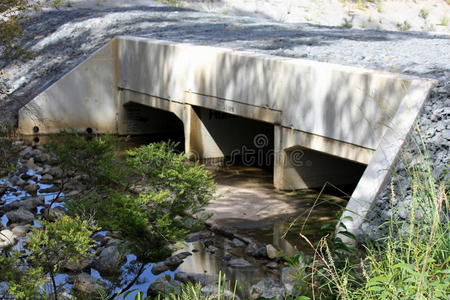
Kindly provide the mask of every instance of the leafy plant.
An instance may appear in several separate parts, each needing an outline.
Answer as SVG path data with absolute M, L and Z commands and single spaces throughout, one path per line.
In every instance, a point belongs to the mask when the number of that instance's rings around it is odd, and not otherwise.
M 419 12 L 419 16 L 425 20 L 428 18 L 429 14 L 429 10 L 428 10 L 424 8 L 422 8 Z
M 398 23 L 396 24 L 397 28 L 401 31 L 407 31 L 411 29 L 411 24 L 407 21 L 406 20 L 402 23 Z
M 41 268 L 44 274 L 49 274 L 53 285 L 55 300 L 57 300 L 57 288 L 55 280 L 55 274 L 65 265 L 69 263 L 76 263 L 86 259 L 90 258 L 92 254 L 90 250 L 93 243 L 91 236 L 96 227 L 90 226 L 87 221 L 84 221 L 79 218 L 72 218 L 68 216 L 62 216 L 54 222 L 42 221 L 43 228 L 34 228 L 27 244 L 27 250 L 30 251 L 28 258 L 30 264 Z
M 18 299 L 43 299 L 40 289 L 46 281 L 42 267 L 37 266 L 37 267 L 30 266 L 20 254 L 14 251 L 11 255 L 0 255 L 0 278 L 7 283 L 7 288 L 0 288 L 0 295 L 2 299 L 6 299 L 11 295 Z
M 181 216 L 187 213 L 194 214 L 209 202 L 213 195 L 214 185 L 211 174 L 200 164 L 189 164 L 186 154 L 179 154 L 175 152 L 176 143 L 168 142 L 163 142 L 146 145 L 133 150 L 128 151 L 128 157 L 127 162 L 141 177 L 145 183 L 152 186 L 157 190 L 169 193 L 172 198 L 165 202 L 171 212 Z
M 67 216 L 63 216 L 54 222 L 42 221 L 42 227 L 34 228 L 25 246 L 25 254 L 20 252 L 7 250 L 6 255 L 0 255 L 0 277 L 8 284 L 8 289 L 2 293 L 5 295 L 10 294 L 15 296 L 18 299 L 41 299 L 45 298 L 42 289 L 43 285 L 47 280 L 45 276 L 46 274 L 50 275 L 53 288 L 53 293 L 55 300 L 57 299 L 57 286 L 55 280 L 55 274 L 60 271 L 62 267 L 68 263 L 76 263 L 82 260 L 87 259 L 91 256 L 91 247 L 93 242 L 90 237 L 96 228 L 78 218 L 72 218 Z
M 444 16 L 440 19 L 440 23 L 437 25 L 444 26 L 448 26 L 449 22 L 450 22 L 450 18 L 446 16 Z

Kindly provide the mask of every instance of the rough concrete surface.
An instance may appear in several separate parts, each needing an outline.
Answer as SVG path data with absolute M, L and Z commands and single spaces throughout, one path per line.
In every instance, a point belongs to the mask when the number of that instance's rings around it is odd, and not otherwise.
M 433 91 L 419 120 L 419 128 L 425 139 L 434 162 L 436 175 L 447 167 L 450 135 L 449 111 L 450 103 L 450 36 L 415 32 L 401 32 L 370 30 L 358 30 L 302 23 L 282 24 L 254 18 L 244 17 L 226 16 L 171 7 L 158 6 L 142 6 L 102 7 L 47 9 L 36 13 L 25 25 L 26 38 L 22 41 L 23 45 L 34 52 L 35 56 L 24 63 L 0 61 L 0 65 L 10 86 L 10 94 L 0 100 L 5 111 L 12 112 L 34 97 L 114 36 L 123 34 L 140 36 L 205 45 L 210 45 L 291 57 L 296 57 L 403 73 L 438 79 L 441 83 Z M 367 222 L 364 227 L 369 234 L 376 231 L 374 226 L 383 218 L 382 214 L 373 214 L 374 222 Z M 401 164 L 398 164 L 397 173 L 402 174 Z M 405 152 L 411 153 L 411 147 L 407 146 Z M 386 203 L 385 198 L 381 197 L 379 201 Z

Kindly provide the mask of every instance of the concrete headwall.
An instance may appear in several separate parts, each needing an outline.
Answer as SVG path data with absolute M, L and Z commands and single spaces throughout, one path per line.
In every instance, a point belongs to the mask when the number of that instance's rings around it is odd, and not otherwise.
M 120 75 L 118 84 L 120 88 L 131 90 L 183 103 L 185 91 L 275 110 L 282 111 L 281 125 L 301 131 L 372 149 L 376 148 L 386 128 L 386 123 L 394 115 L 410 84 L 409 80 L 393 74 L 298 59 L 284 58 L 211 47 L 172 43 L 141 38 L 118 38 L 119 71 Z
M 349 202 L 344 216 L 353 216 L 342 220 L 350 231 L 357 233 L 359 227 L 386 180 L 408 133 L 411 129 L 434 82 L 395 74 L 298 59 L 270 56 L 233 50 L 168 42 L 134 37 L 117 37 L 26 105 L 19 113 L 19 132 L 24 134 L 43 133 L 53 133 L 68 127 L 83 131 L 90 127 L 95 132 L 126 134 L 155 132 L 172 128 L 172 124 L 161 126 L 161 122 L 182 122 L 186 152 L 193 152 L 202 158 L 222 158 L 240 141 L 238 123 L 234 124 L 232 134 L 221 128 L 219 122 L 210 122 L 202 117 L 200 107 L 273 124 L 274 184 L 276 188 L 291 189 L 319 186 L 328 181 L 338 181 L 343 184 L 353 182 L 358 174 L 364 172 Z M 148 119 L 133 123 L 146 128 L 139 130 L 129 124 L 134 121 L 126 107 L 132 103 L 138 104 L 173 113 L 169 119 L 163 121 L 157 111 L 146 114 Z M 305 149 L 303 159 L 310 158 L 314 164 L 306 167 L 293 163 L 290 156 L 294 149 Z M 354 169 L 350 161 L 358 166 Z

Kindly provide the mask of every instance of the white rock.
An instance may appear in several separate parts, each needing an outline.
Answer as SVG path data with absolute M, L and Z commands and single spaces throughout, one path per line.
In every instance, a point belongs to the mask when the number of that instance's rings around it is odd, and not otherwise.
M 15 243 L 16 237 L 14 233 L 8 229 L 3 229 L 5 230 L 0 231 L 0 248 L 6 247 Z

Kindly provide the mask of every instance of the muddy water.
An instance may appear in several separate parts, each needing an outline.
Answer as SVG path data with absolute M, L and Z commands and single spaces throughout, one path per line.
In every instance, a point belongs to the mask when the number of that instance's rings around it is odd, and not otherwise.
M 234 230 L 238 235 L 246 236 L 262 244 L 271 244 L 288 255 L 294 255 L 300 251 L 309 253 L 313 250 L 299 234 L 305 235 L 313 243 L 329 232 L 321 227 L 327 224 L 332 224 L 336 221 L 338 213 L 346 201 L 341 197 L 329 194 L 325 194 L 315 190 L 289 191 L 278 191 L 273 188 L 271 173 L 262 169 L 240 166 L 210 169 L 214 173 L 217 186 L 216 198 L 208 206 L 206 210 L 215 215 L 207 222 L 212 225 Z M 229 239 L 220 236 L 216 236 L 213 243 L 220 249 L 216 254 L 210 254 L 201 243 L 185 243 L 184 251 L 196 250 L 191 257 L 186 259 L 179 269 L 186 272 L 217 274 L 222 271 L 231 282 L 238 281 L 240 286 L 248 287 L 267 277 L 278 277 L 280 269 L 286 265 L 281 264 L 275 269 L 267 267 L 267 261 L 252 258 L 246 255 L 244 249 L 232 247 Z M 227 255 L 244 258 L 253 264 L 253 268 L 240 269 L 230 268 L 224 259 Z
M 324 225 L 335 223 L 337 215 L 346 202 L 345 195 L 337 191 L 342 197 L 325 193 L 315 190 L 285 191 L 278 191 L 273 188 L 271 173 L 262 169 L 239 166 L 225 168 L 218 168 L 214 170 L 217 186 L 217 198 L 210 203 L 207 210 L 215 214 L 210 220 L 211 224 L 234 228 L 241 233 L 249 235 L 263 243 L 270 243 L 283 250 L 288 254 L 293 254 L 296 250 L 309 251 L 307 244 L 304 239 L 300 238 L 299 233 L 303 234 L 312 240 L 317 240 L 328 232 L 320 228 Z

